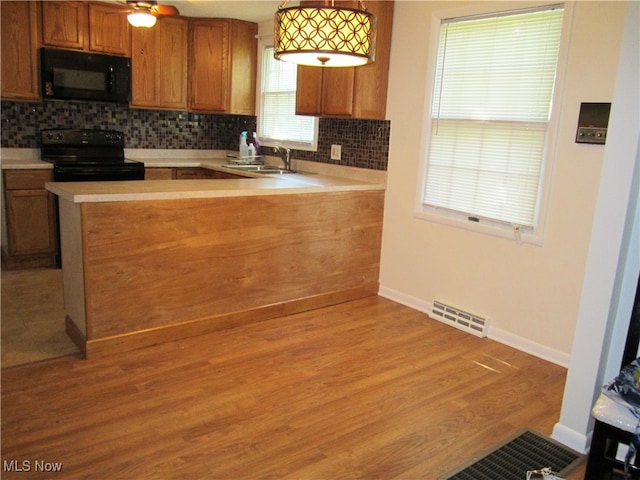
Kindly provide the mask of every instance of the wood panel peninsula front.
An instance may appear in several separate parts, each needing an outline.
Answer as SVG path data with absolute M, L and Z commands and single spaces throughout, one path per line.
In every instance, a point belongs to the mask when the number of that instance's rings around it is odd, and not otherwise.
M 232 180 L 210 180 L 47 183 L 46 188 L 59 197 L 61 248 L 67 332 L 88 359 L 325 306 L 377 294 L 383 210 L 384 186 L 358 181 L 311 175 L 282 175 L 277 178 L 252 178 Z

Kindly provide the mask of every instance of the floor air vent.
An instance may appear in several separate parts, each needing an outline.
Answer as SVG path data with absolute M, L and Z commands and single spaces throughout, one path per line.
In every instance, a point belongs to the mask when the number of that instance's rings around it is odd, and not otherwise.
M 481 337 L 485 337 L 489 324 L 489 320 L 485 318 L 466 312 L 437 301 L 433 301 L 432 314 L 434 319 L 442 321 L 455 327 L 472 334 Z

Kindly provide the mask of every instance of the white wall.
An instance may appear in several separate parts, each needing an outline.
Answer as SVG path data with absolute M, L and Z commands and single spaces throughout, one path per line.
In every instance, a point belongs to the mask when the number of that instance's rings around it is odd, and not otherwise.
M 593 422 L 589 411 L 603 384 L 613 379 L 620 369 L 621 359 L 640 270 L 640 209 L 639 198 L 640 176 L 640 58 L 638 52 L 640 41 L 640 4 L 630 1 L 614 94 L 605 155 L 584 278 L 582 294 L 560 420 L 554 427 L 553 437 L 579 451 L 587 450 Z
M 395 5 L 387 115 L 391 122 L 388 185 L 386 197 L 381 266 L 381 294 L 426 312 L 435 298 L 491 319 L 490 337 L 563 365 L 568 365 L 579 307 L 605 147 L 574 143 L 580 102 L 608 102 L 612 101 L 627 6 L 626 2 L 576 2 L 573 6 L 572 25 L 562 98 L 559 106 L 561 113 L 551 189 L 543 245 L 536 246 L 417 219 L 413 215 L 421 159 L 422 133 L 425 129 L 423 113 L 429 81 L 426 47 L 431 36 L 432 14 L 443 10 L 463 13 L 468 6 L 478 11 L 486 5 L 478 2 L 399 1 Z M 494 11 L 523 6 L 522 2 L 485 4 Z

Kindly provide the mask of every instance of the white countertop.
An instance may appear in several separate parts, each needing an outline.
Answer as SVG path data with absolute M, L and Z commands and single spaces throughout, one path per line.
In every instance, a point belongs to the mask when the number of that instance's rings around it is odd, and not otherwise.
M 126 158 L 143 162 L 148 168 L 200 167 L 248 177 L 241 179 L 156 180 L 101 182 L 52 182 L 46 184 L 47 190 L 75 203 L 92 202 L 113 202 L 139 200 L 156 200 L 287 194 L 363 190 L 385 190 L 386 172 L 354 168 L 293 159 L 293 165 L 300 173 L 266 175 L 257 173 L 232 170 L 221 165 L 229 162 L 226 151 L 184 150 L 125 150 Z M 40 160 L 38 149 L 2 149 L 2 169 L 51 169 L 53 164 Z M 267 157 L 267 164 L 279 165 L 278 157 Z
M 297 180 L 295 174 L 279 175 L 279 178 L 266 178 L 236 179 L 192 180 L 156 180 L 109 182 L 54 182 L 46 184 L 46 189 L 59 196 L 75 203 L 102 202 L 140 201 L 180 199 L 205 198 L 313 193 L 334 191 L 383 190 L 385 186 L 332 177 L 324 177 L 315 184 L 305 183 Z

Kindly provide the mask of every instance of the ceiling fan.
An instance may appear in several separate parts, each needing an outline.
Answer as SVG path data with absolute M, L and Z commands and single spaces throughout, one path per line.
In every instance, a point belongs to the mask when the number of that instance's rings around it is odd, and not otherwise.
M 170 15 L 178 15 L 179 11 L 176 7 L 169 5 L 158 5 L 157 1 L 151 0 L 138 1 L 136 0 L 126 0 L 126 4 L 131 7 L 131 13 L 128 14 L 128 22 L 135 27 L 151 27 L 155 25 L 157 16 Z

